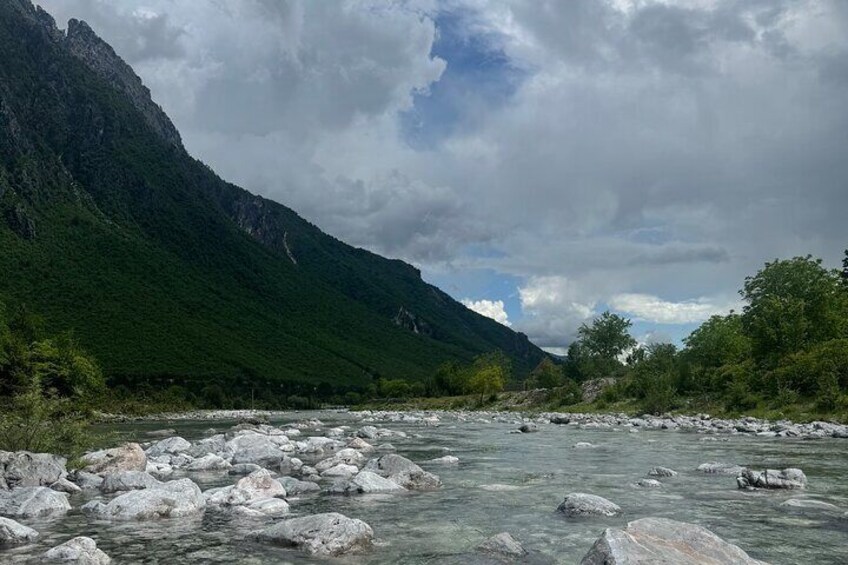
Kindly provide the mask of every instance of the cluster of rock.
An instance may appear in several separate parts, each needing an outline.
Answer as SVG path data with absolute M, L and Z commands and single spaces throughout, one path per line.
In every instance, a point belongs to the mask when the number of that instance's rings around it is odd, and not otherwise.
M 848 438 L 848 425 L 819 421 L 801 424 L 786 420 L 772 421 L 746 417 L 734 419 L 713 418 L 708 414 L 664 416 L 645 415 L 634 417 L 622 414 L 576 413 L 548 412 L 529 417 L 524 417 L 514 412 L 478 411 L 457 411 L 449 412 L 417 411 L 409 413 L 390 411 L 365 411 L 356 413 L 367 421 L 378 422 L 425 422 L 434 419 L 452 418 L 458 421 L 470 421 L 482 423 L 510 423 L 516 425 L 521 432 L 539 431 L 539 426 L 548 424 L 569 425 L 584 429 L 616 429 L 634 432 L 644 430 L 674 430 L 689 431 L 704 434 L 743 434 L 761 437 L 814 439 L 833 438 Z
M 370 545 L 374 531 L 365 523 L 334 512 L 288 519 L 291 499 L 319 492 L 347 495 L 402 492 L 440 488 L 440 478 L 399 454 L 388 444 L 372 445 L 371 441 L 406 437 L 405 433 L 367 425 L 355 430 L 345 427 L 327 428 L 316 419 L 280 428 L 256 421 L 240 424 L 221 434 L 211 430 L 203 439 L 191 442 L 166 429 L 149 435 L 162 438 L 145 446 L 135 442 L 83 455 L 82 468 L 68 473 L 65 459 L 49 454 L 0 452 L 0 517 L 0 545 L 30 544 L 38 538 L 39 532 L 15 521 L 60 516 L 71 509 L 69 495 L 83 490 L 100 495 L 79 507 L 83 514 L 97 520 L 124 521 L 196 517 L 208 512 L 228 513 L 250 519 L 283 519 L 256 533 L 255 539 L 323 555 L 336 555 Z M 66 560 L 97 564 L 110 562 L 90 538 L 76 538 L 45 553 L 44 560 Z M 187 475 L 215 473 L 233 477 L 233 484 L 204 491 Z M 458 458 L 447 456 L 430 462 L 434 464 L 457 464 Z M 305 430 L 322 431 L 322 435 L 306 437 Z

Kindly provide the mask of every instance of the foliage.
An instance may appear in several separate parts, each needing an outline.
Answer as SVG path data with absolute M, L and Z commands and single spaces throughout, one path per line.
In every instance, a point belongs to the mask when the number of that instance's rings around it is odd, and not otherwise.
M 562 385 L 564 378 L 562 368 L 554 363 L 551 359 L 546 357 L 531 371 L 528 384 L 530 388 L 540 388 L 551 389 Z
M 746 278 L 741 294 L 748 304 L 743 308 L 742 323 L 744 331 L 751 341 L 753 358 L 765 368 L 776 367 L 782 358 L 828 340 L 848 337 L 848 295 L 837 271 L 825 269 L 820 260 L 807 256 L 767 263 L 756 275 Z
M 499 392 L 503 390 L 507 375 L 501 366 L 497 364 L 489 364 L 484 366 L 476 367 L 469 381 L 468 386 L 470 392 L 479 394 L 481 405 L 485 396 Z
M 629 333 L 629 329 L 632 325 L 631 321 L 616 314 L 605 311 L 598 317 L 594 319 L 591 325 L 582 324 L 578 330 L 579 341 L 589 355 L 608 360 L 616 360 L 626 351 L 636 345 L 636 341 Z

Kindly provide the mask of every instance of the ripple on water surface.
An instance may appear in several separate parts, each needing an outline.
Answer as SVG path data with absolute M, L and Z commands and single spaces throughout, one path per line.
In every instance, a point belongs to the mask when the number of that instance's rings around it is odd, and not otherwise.
M 665 517 L 703 525 L 757 558 L 777 564 L 848 564 L 848 481 L 848 440 L 831 439 L 808 441 L 741 436 L 728 436 L 726 441 L 702 441 L 703 435 L 676 431 L 644 431 L 638 434 L 602 429 L 579 429 L 574 426 L 542 425 L 538 434 L 513 434 L 516 424 L 464 422 L 445 416 L 440 427 L 400 422 L 377 422 L 373 425 L 407 432 L 408 438 L 390 437 L 398 452 L 441 476 L 444 486 L 438 491 L 390 495 L 334 496 L 304 496 L 291 500 L 292 516 L 334 511 L 365 521 L 375 529 L 375 547 L 366 553 L 342 558 L 337 562 L 364 564 L 415 563 L 485 563 L 472 549 L 486 537 L 507 530 L 532 553 L 526 563 L 577 563 L 607 526 L 623 527 L 628 521 L 647 516 Z M 0 562 L 21 562 L 77 535 L 91 536 L 115 563 L 241 563 L 245 564 L 328 563 L 297 552 L 247 541 L 248 534 L 264 523 L 207 512 L 202 518 L 123 523 L 93 522 L 76 510 L 87 500 L 86 495 L 72 496 L 73 511 L 61 519 L 31 523 L 43 535 L 36 545 L 0 552 Z M 802 467 L 810 482 L 806 492 L 748 492 L 736 490 L 734 475 L 708 475 L 694 470 L 700 463 L 716 461 L 760 468 Z M 567 519 L 554 511 L 568 492 L 586 492 L 606 497 L 623 508 L 623 515 L 613 518 Z M 317 416 L 328 425 L 361 425 L 358 417 L 340 412 L 293 413 L 275 425 Z M 200 438 L 211 425 L 223 430 L 226 424 L 204 421 L 167 423 L 188 440 Z M 660 478 L 661 488 L 634 488 L 634 484 L 656 465 L 679 470 L 678 477 Z M 839 507 L 841 511 L 780 505 L 788 499 L 800 497 L 827 501 Z M 215 473 L 189 475 L 205 489 L 233 482 L 235 478 Z M 460 457 L 459 465 L 441 465 L 425 461 L 448 454 Z M 114 425 L 119 434 L 153 428 L 150 424 Z M 574 448 L 578 442 L 590 442 L 594 448 Z

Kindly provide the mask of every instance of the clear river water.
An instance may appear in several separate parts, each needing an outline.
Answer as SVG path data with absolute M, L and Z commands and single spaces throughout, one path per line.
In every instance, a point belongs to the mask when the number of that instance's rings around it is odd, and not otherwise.
M 713 436 L 715 441 L 704 441 L 705 436 L 689 432 L 656 430 L 637 433 L 544 424 L 536 434 L 514 434 L 515 423 L 483 423 L 472 417 L 463 423 L 445 415 L 439 427 L 427 427 L 419 423 L 375 422 L 380 427 L 405 431 L 410 437 L 388 439 L 400 453 L 442 477 L 441 490 L 397 495 L 334 496 L 322 494 L 290 499 L 292 516 L 334 511 L 366 521 L 375 531 L 375 546 L 366 553 L 334 559 L 328 562 L 367 564 L 492 563 L 473 549 L 483 538 L 508 530 L 532 553 L 524 563 L 578 563 L 606 527 L 623 525 L 639 517 L 656 516 L 700 524 L 747 551 L 753 557 L 777 564 L 846 564 L 848 558 L 848 440 L 828 439 L 809 441 L 743 436 Z M 0 552 L 0 562 L 21 562 L 77 535 L 91 536 L 115 563 L 237 563 L 242 564 L 329 563 L 298 552 L 249 541 L 246 534 L 261 527 L 262 523 L 207 513 L 203 518 L 125 523 L 92 522 L 77 509 L 95 494 L 73 495 L 73 511 L 58 520 L 27 523 L 42 533 L 36 545 Z M 739 491 L 734 476 L 701 474 L 695 470 L 700 463 L 716 461 L 760 468 L 800 467 L 810 480 L 806 491 Z M 585 492 L 603 496 L 623 507 L 624 515 L 615 518 L 569 519 L 555 512 L 560 502 L 569 492 Z M 112 425 L 111 429 L 123 437 L 145 439 L 144 431 L 169 427 L 188 440 L 200 438 L 210 426 L 222 431 L 232 422 L 159 422 Z M 349 424 L 354 429 L 363 425 L 359 418 L 343 412 L 295 412 L 271 422 L 276 425 L 317 416 L 330 427 Z M 798 496 L 828 501 L 844 509 L 840 512 L 791 510 L 780 503 Z M 634 488 L 632 484 L 658 464 L 680 471 L 678 477 L 661 479 L 663 488 Z M 203 474 L 187 474 L 204 489 L 235 482 L 224 473 Z M 439 466 L 422 462 L 448 454 L 459 457 L 459 465 Z M 577 442 L 591 442 L 595 448 L 573 448 Z

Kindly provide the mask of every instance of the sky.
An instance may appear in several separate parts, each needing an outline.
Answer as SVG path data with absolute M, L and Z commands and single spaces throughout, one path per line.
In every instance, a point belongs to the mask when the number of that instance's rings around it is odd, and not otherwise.
M 180 130 L 186 148 L 228 180 L 289 206 L 337 238 L 419 266 L 425 279 L 477 311 L 522 332 L 548 351 L 563 353 L 580 325 L 608 308 L 633 320 L 638 341 L 678 341 L 711 315 L 740 308 L 738 288 L 768 260 L 812 253 L 836 267 L 848 242 L 848 3 L 841 0 L 514 0 L 304 1 L 260 0 L 36 0 L 64 26 L 69 18 L 84 19 L 133 67 Z

